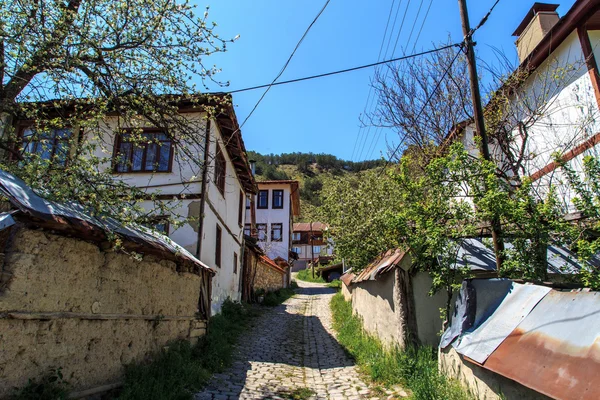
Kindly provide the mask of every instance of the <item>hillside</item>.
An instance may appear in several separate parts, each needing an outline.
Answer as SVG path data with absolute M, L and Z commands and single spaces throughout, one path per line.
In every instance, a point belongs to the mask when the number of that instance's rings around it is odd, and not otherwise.
M 320 206 L 320 191 L 327 180 L 336 177 L 338 178 L 381 166 L 384 162 L 380 160 L 372 160 L 357 162 L 338 159 L 335 155 L 325 154 L 303 153 L 285 153 L 278 155 L 270 154 L 264 155 L 250 150 L 248 156 L 250 160 L 256 161 L 256 177 L 257 181 L 266 180 L 282 180 L 291 179 L 300 181 L 301 216 L 298 221 L 312 220 L 316 208 Z

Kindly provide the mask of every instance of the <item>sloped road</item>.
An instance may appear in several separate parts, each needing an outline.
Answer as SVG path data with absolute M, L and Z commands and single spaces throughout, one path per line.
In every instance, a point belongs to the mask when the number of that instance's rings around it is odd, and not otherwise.
M 359 399 L 371 397 L 367 385 L 361 380 L 352 360 L 347 356 L 335 338 L 331 325 L 331 315 L 329 303 L 335 291 L 320 284 L 307 283 L 299 281 L 298 294 L 281 305 L 263 314 L 252 330 L 242 338 L 237 348 L 234 362 L 231 368 L 224 373 L 215 375 L 205 390 L 195 396 L 196 400 L 229 399 Z

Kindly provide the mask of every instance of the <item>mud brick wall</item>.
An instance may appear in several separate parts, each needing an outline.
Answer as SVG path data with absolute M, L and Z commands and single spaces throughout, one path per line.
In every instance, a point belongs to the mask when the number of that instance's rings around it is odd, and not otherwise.
M 175 263 L 152 256 L 146 256 L 137 261 L 129 255 L 102 250 L 94 244 L 44 231 L 19 227 L 7 243 L 0 260 L 0 398 L 8 396 L 13 388 L 25 385 L 28 379 L 42 376 L 52 367 L 61 367 L 64 375 L 74 392 L 120 381 L 125 364 L 141 360 L 159 350 L 169 342 L 178 339 L 196 339 L 205 333 L 207 322 L 196 320 L 196 314 L 202 277 L 192 273 L 178 271 Z
M 266 291 L 272 291 L 283 288 L 283 285 L 285 273 L 277 270 L 259 261 L 256 267 L 257 268 L 254 283 L 254 290 L 263 289 Z

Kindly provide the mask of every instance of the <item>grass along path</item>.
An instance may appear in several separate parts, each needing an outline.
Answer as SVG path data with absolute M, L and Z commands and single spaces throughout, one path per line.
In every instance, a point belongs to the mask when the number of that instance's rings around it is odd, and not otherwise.
M 307 282 L 318 283 L 326 283 L 324 279 L 320 276 L 318 275 L 316 269 L 315 272 L 315 276 L 313 277 L 312 273 L 312 269 L 308 268 L 308 269 L 301 270 L 297 272 L 296 278 L 299 280 Z
M 419 400 L 469 400 L 473 399 L 459 383 L 446 377 L 439 372 L 436 353 L 434 349 L 429 347 L 421 347 L 404 350 L 395 349 L 391 350 L 385 350 L 381 342 L 376 338 L 364 331 L 361 319 L 352 313 L 351 303 L 345 301 L 341 293 L 337 293 L 332 299 L 330 304 L 333 318 L 333 327 L 337 334 L 338 341 L 354 357 L 359 368 L 375 383 L 388 388 L 396 385 L 400 385 L 412 391 L 412 399 Z

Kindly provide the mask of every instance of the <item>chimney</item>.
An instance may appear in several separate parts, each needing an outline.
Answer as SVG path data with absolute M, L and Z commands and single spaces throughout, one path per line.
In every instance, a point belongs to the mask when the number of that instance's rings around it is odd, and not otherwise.
M 513 34 L 513 36 L 518 36 L 516 43 L 519 59 L 521 63 L 526 59 L 546 35 L 560 19 L 556 10 L 560 6 L 556 4 L 540 3 L 536 2 L 528 12 L 518 27 Z
M 255 160 L 249 160 L 249 162 L 251 170 L 253 176 L 255 176 L 256 162 Z

